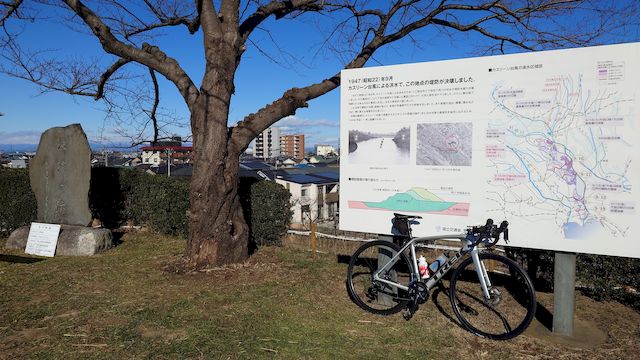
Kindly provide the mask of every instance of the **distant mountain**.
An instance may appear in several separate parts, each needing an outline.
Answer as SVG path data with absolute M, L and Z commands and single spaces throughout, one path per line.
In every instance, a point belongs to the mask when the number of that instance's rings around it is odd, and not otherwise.
M 90 142 L 89 144 L 93 152 L 97 152 L 106 150 L 109 151 L 117 151 L 121 152 L 134 151 L 138 151 L 140 147 L 130 147 L 130 144 L 121 143 L 105 144 Z M 36 152 L 38 144 L 0 144 L 0 152 L 4 153 L 29 152 Z
M 32 152 L 36 151 L 37 147 L 37 144 L 0 144 L 0 152 L 7 153 L 11 153 L 20 152 L 18 153 L 27 152 Z

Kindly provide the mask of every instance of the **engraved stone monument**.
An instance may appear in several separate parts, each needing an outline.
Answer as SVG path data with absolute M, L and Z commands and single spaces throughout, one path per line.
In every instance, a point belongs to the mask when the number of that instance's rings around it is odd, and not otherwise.
M 89 190 L 91 171 L 91 151 L 85 134 L 80 124 L 73 124 L 68 126 L 51 128 L 42 134 L 35 157 L 29 165 L 30 183 L 38 203 L 37 222 L 58 224 L 62 225 L 55 255 L 92 255 L 99 251 L 112 247 L 112 235 L 108 229 L 94 229 L 87 227 L 91 221 L 91 212 L 89 208 Z M 26 226 L 13 232 L 5 245 L 10 248 L 25 249 L 30 226 Z
M 74 124 L 66 127 L 58 127 L 49 129 L 42 134 L 36 155 L 29 165 L 30 182 L 38 204 L 38 222 L 87 226 L 91 220 L 91 213 L 89 207 L 88 196 L 91 171 L 91 151 L 85 134 L 79 124 Z

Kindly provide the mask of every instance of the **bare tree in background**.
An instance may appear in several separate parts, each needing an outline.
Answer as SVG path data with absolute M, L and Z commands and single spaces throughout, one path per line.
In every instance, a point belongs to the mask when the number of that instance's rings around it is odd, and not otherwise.
M 272 124 L 306 106 L 308 102 L 337 88 L 340 84 L 340 68 L 307 86 L 293 88 L 275 96 L 275 100 L 246 117 L 234 127 L 229 127 L 229 110 L 234 91 L 234 78 L 247 46 L 258 46 L 253 40 L 256 30 L 267 30 L 269 17 L 279 21 L 292 21 L 291 26 L 316 18 L 326 31 L 326 47 L 342 60 L 345 69 L 363 67 L 378 49 L 398 41 L 411 41 L 416 46 L 428 49 L 430 44 L 421 38 L 427 28 L 440 29 L 442 36 L 451 36 L 451 41 L 465 41 L 464 33 L 477 35 L 473 39 L 482 39 L 488 54 L 516 48 L 530 50 L 579 46 L 597 43 L 610 34 L 635 25 L 639 18 L 636 0 L 605 1 L 593 0 L 505 0 L 501 1 L 463 0 L 398 0 L 390 1 L 322 0 L 250 1 L 230 0 L 163 1 L 73 0 L 0 0 L 0 25 L 5 30 L 1 42 L 6 73 L 34 82 L 42 89 L 94 97 L 112 103 L 137 95 L 135 78 L 127 75 L 126 70 L 135 65 L 161 75 L 176 86 L 190 112 L 190 125 L 194 150 L 194 164 L 191 188 L 190 232 L 186 252 L 189 265 L 196 268 L 242 261 L 247 257 L 248 230 L 238 196 L 239 156 L 256 136 Z M 47 52 L 29 53 L 20 47 L 19 31 L 10 26 L 28 26 L 30 21 L 39 21 L 40 8 L 55 6 L 68 12 L 70 26 L 95 38 L 113 61 L 108 67 L 95 60 L 69 61 L 47 58 Z M 153 43 L 156 32 L 167 27 L 185 27 L 191 35 L 202 32 L 205 69 L 202 79 L 192 79 L 178 62 Z M 257 53 L 270 56 L 259 48 Z

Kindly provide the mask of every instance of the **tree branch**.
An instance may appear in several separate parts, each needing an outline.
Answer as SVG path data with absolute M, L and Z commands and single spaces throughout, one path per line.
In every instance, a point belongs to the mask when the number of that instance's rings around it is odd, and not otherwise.
M 145 43 L 141 49 L 126 44 L 118 40 L 112 33 L 109 27 L 105 25 L 97 15 L 78 0 L 65 0 L 66 5 L 81 18 L 99 40 L 102 46 L 105 51 L 120 57 L 140 63 L 160 73 L 175 84 L 181 94 L 189 107 L 193 106 L 199 94 L 195 85 L 186 73 L 174 59 L 169 57 L 158 48 Z
M 98 86 L 97 91 L 94 97 L 97 101 L 98 100 L 104 97 L 104 88 L 106 83 L 113 74 L 123 66 L 131 62 L 128 59 L 120 58 L 109 68 L 102 74 L 98 82 Z
M 265 20 L 272 15 L 279 19 L 295 11 L 299 11 L 312 10 L 317 11 L 322 9 L 323 4 L 316 4 L 317 0 L 299 0 L 277 1 L 274 0 L 265 5 L 261 6 L 252 14 L 243 21 L 239 28 L 239 32 L 242 39 L 246 41 L 252 32 Z
M 159 137 L 159 132 L 158 121 L 156 115 L 160 99 L 159 96 L 159 87 L 157 79 L 155 75 L 155 71 L 149 67 L 149 72 L 153 83 L 154 89 L 154 100 L 152 109 L 149 114 L 149 116 L 153 124 L 154 133 L 153 142 L 157 142 Z
M 4 1 L 0 2 L 0 6 L 4 7 L 6 9 L 1 13 L 0 14 L 0 26 L 4 26 L 5 25 L 5 21 L 12 16 L 12 15 L 17 14 L 18 9 L 23 2 L 23 0 L 13 0 L 12 2 L 8 2 Z

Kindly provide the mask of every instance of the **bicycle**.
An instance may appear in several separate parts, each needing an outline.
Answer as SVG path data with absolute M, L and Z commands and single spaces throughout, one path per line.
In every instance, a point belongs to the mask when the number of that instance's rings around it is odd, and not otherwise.
M 431 290 L 437 285 L 442 286 L 441 279 L 459 263 L 450 277 L 449 297 L 454 312 L 463 327 L 476 335 L 496 340 L 506 340 L 518 336 L 530 325 L 536 311 L 536 297 L 533 284 L 523 269 L 511 259 L 485 250 L 494 247 L 502 233 L 504 241 L 508 243 L 508 224 L 505 220 L 498 226 L 489 218 L 484 226 L 469 226 L 466 233 L 440 236 L 411 237 L 411 224 L 422 217 L 394 213 L 393 227 L 406 240 L 402 247 L 390 241 L 376 240 L 365 243 L 351 257 L 347 272 L 347 291 L 354 302 L 361 308 L 374 314 L 389 315 L 403 310 L 405 319 L 409 320 L 418 309 L 419 305 L 427 301 Z M 425 278 L 421 277 L 416 256 L 416 245 L 445 239 L 457 239 L 463 242 L 462 247 L 453 254 L 443 254 L 448 258 Z

